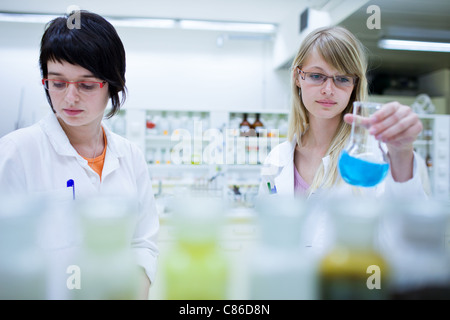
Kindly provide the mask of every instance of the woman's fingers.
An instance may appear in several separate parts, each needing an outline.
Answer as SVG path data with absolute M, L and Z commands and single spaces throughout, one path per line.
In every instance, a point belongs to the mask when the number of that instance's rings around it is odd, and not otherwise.
M 355 122 L 355 124 L 363 126 L 368 129 L 370 134 L 374 135 L 377 139 L 398 148 L 411 145 L 422 130 L 423 126 L 417 114 L 413 112 L 409 106 L 402 105 L 397 102 L 392 102 L 386 104 L 369 118 L 364 118 L 356 116 L 352 114 L 346 114 L 344 117 L 344 121 L 350 124 Z
M 370 118 L 360 116 L 351 114 L 350 113 L 344 115 L 344 121 L 349 124 L 351 124 L 355 121 L 355 125 L 362 126 L 369 130 L 371 123 L 371 122 Z

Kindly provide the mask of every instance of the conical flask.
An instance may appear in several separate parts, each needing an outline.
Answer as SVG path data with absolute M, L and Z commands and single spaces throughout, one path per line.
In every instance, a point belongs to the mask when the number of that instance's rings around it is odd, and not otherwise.
M 355 186 L 368 187 L 373 187 L 380 183 L 386 177 L 389 167 L 388 157 L 380 142 L 374 136 L 369 133 L 369 117 L 381 108 L 382 104 L 369 102 L 363 102 L 355 101 L 353 104 L 353 113 L 355 119 L 352 125 L 350 141 L 340 155 L 338 167 L 342 179 L 347 183 Z

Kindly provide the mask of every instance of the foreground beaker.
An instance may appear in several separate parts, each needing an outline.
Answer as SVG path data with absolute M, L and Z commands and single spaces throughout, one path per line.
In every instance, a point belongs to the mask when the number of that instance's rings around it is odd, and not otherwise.
M 338 166 L 340 174 L 344 181 L 354 186 L 371 187 L 375 186 L 381 182 L 386 176 L 388 172 L 389 166 L 387 155 L 380 143 L 373 135 L 369 134 L 369 117 L 381 108 L 382 104 L 369 102 L 363 102 L 355 101 L 353 104 L 353 114 L 356 118 L 352 124 L 350 142 L 342 152 L 340 156 Z
M 75 212 L 79 216 L 83 237 L 83 242 L 78 256 L 74 258 L 75 264 L 71 265 L 67 283 L 68 290 L 73 291 L 73 299 L 92 300 L 131 300 L 138 299 L 140 290 L 139 275 L 140 271 L 135 257 L 132 252 L 131 241 L 138 215 L 138 209 L 134 199 L 115 197 L 100 196 L 78 201 Z
M 259 225 L 261 229 L 261 237 L 248 260 L 249 271 L 248 275 L 249 287 L 249 298 L 253 300 L 308 300 L 317 299 L 317 259 L 310 247 L 305 247 L 304 241 L 305 219 L 309 208 L 301 198 L 284 197 L 280 196 L 276 198 L 268 197 L 261 199 L 256 205 Z
M 384 235 L 380 227 L 380 218 L 385 209 L 383 204 L 374 198 L 352 197 L 345 198 L 339 197 L 328 202 L 330 222 L 332 229 L 331 233 L 334 240 L 328 251 L 322 258 L 319 265 L 319 298 L 326 300 L 381 300 L 388 299 L 390 291 L 390 267 L 384 256 L 377 247 L 378 238 Z
M 42 216 L 45 210 L 45 201 L 37 197 L 25 195 L 10 195 L 0 194 L 0 300 L 25 300 L 46 299 L 47 295 L 47 289 L 46 284 L 48 275 L 46 269 L 46 262 L 44 253 L 38 242 Z
M 175 242 L 162 261 L 162 268 L 164 285 L 164 299 L 173 300 L 222 300 L 227 299 L 228 292 L 229 272 L 228 262 L 219 245 L 219 237 L 223 224 L 224 213 L 223 202 L 217 198 L 191 197 L 184 197 L 174 201 L 173 222 Z

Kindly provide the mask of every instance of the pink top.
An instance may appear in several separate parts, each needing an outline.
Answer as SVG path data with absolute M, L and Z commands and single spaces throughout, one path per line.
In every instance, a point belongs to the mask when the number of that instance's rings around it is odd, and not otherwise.
M 294 193 L 297 194 L 305 194 L 306 191 L 309 187 L 308 183 L 306 183 L 299 173 L 295 165 L 294 166 Z

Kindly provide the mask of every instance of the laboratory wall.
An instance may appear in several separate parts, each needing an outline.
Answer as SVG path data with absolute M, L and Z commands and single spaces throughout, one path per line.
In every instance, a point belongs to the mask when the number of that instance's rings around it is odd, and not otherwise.
M 0 102 L 0 108 L 2 116 L 0 118 L 0 136 L 20 127 L 26 126 L 34 122 L 39 118 L 43 108 L 48 108 L 45 96 L 40 83 L 40 74 L 38 62 L 39 54 L 39 41 L 44 29 L 44 25 L 38 24 L 0 23 Z
M 124 108 L 187 109 L 205 109 L 216 110 L 239 109 L 243 110 L 266 109 L 288 109 L 289 101 L 289 70 L 275 68 L 273 64 L 273 48 L 274 42 L 271 37 L 248 34 L 241 35 L 209 31 L 154 29 L 117 27 L 117 30 L 123 41 L 127 55 L 127 76 L 128 97 Z M 17 128 L 32 124 L 41 118 L 49 109 L 40 81 L 40 74 L 38 62 L 40 38 L 44 30 L 44 24 L 0 23 L 0 68 L 2 75 L 0 79 L 0 88 L 2 116 L 0 120 L 0 137 Z

